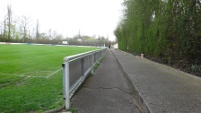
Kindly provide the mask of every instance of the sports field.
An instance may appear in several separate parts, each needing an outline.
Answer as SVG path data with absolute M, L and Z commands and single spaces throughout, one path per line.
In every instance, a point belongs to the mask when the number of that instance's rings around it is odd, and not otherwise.
M 63 62 L 63 57 L 84 52 L 96 49 L 96 48 L 77 47 L 57 46 L 44 46 L 22 45 L 0 45 L 0 113 L 12 113 L 35 112 L 40 112 L 54 108 L 56 108 L 63 105 L 62 92 L 62 70 L 61 66 Z

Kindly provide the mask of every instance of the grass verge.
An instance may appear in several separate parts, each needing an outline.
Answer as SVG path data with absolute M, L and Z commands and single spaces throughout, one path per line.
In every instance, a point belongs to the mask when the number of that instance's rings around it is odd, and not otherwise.
M 96 49 L 94 48 L 67 47 L 47 46 L 41 46 L 19 45 L 0 45 L 0 104 L 0 113 L 11 113 L 16 112 L 14 113 L 35 112 L 40 112 L 56 108 L 64 104 L 62 97 L 62 70 L 60 70 L 61 66 L 64 57 L 67 56 L 84 52 Z

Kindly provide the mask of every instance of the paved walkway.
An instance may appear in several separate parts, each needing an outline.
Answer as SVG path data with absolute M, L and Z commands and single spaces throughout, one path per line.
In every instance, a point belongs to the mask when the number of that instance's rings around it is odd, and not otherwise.
M 94 75 L 87 80 L 84 86 L 75 96 L 72 100 L 72 105 L 80 111 L 77 113 L 90 113 L 94 112 L 99 113 L 137 113 L 139 112 L 134 103 L 136 101 L 139 109 L 143 108 L 145 110 L 140 112 L 153 113 L 201 113 L 201 79 L 197 77 L 181 72 L 167 66 L 156 63 L 143 58 L 136 57 L 130 54 L 117 50 L 109 50 L 99 67 L 95 72 Z
M 85 83 L 83 87 L 79 91 L 73 98 L 71 101 L 73 105 L 74 108 L 78 109 L 78 113 L 139 113 L 138 109 L 137 108 L 133 103 L 133 98 L 131 92 L 128 87 L 123 75 L 119 68 L 116 60 L 114 56 L 111 51 L 108 51 L 98 68 L 94 73 Z

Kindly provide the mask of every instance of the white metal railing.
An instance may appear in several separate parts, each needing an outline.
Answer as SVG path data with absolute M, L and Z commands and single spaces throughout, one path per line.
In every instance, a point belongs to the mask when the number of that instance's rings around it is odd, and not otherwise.
M 100 50 L 95 50 L 79 54 L 70 56 L 64 58 L 64 63 L 62 64 L 63 70 L 63 94 L 65 101 L 65 108 L 68 109 L 69 109 L 70 105 L 70 100 L 73 94 L 77 89 L 83 82 L 89 73 L 92 72 L 93 74 L 93 68 L 96 63 L 106 54 L 107 50 L 107 48 L 104 48 Z

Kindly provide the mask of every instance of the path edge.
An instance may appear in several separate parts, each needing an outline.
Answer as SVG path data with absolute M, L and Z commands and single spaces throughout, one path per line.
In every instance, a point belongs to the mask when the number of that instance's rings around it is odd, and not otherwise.
M 116 60 L 119 67 L 122 72 L 124 77 L 131 92 L 134 99 L 133 100 L 134 103 L 138 108 L 141 113 L 151 113 L 146 104 L 143 100 L 143 99 L 135 86 L 132 82 L 129 76 L 126 72 L 116 56 L 112 50 L 112 54 L 114 55 L 115 59 Z M 117 51 L 121 51 L 119 50 L 114 50 Z

